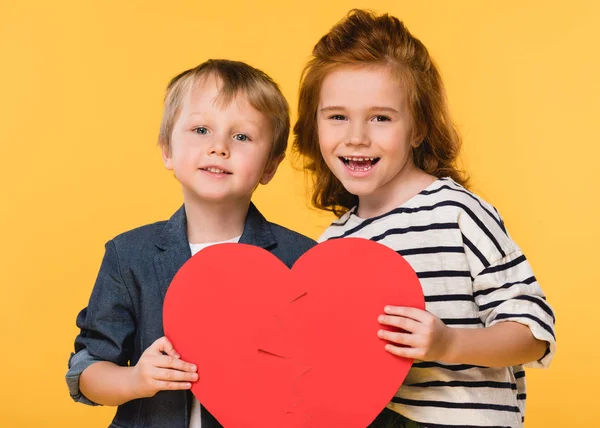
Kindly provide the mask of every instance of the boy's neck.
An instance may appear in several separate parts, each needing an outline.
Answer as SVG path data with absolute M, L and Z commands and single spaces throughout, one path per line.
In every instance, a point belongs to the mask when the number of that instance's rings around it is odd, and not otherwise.
M 188 201 L 184 202 L 187 221 L 187 232 L 188 242 L 193 244 L 221 242 L 226 241 L 241 235 L 243 230 L 250 203 L 250 199 L 224 202 Z

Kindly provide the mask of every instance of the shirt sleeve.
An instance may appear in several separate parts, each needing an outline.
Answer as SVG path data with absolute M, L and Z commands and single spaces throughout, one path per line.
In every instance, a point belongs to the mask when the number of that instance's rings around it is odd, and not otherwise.
M 479 311 L 479 316 L 486 327 L 502 322 L 512 321 L 527 325 L 535 338 L 547 342 L 546 353 L 538 360 L 523 365 L 527 367 L 548 367 L 556 351 L 555 322 L 555 315 L 534 275 L 531 266 L 522 251 L 509 235 L 502 219 L 497 210 L 478 197 L 467 198 L 471 212 L 464 211 L 458 218 L 459 226 L 472 280 L 472 290 L 474 299 Z
M 87 307 L 79 313 L 76 323 L 81 330 L 75 341 L 75 352 L 70 355 L 66 380 L 71 397 L 78 402 L 91 405 L 97 405 L 82 394 L 79 388 L 80 374 L 93 363 L 101 361 L 108 361 L 121 366 L 128 366 L 133 346 L 133 339 L 136 329 L 134 312 L 131 295 L 122 277 L 116 246 L 112 240 L 106 244 L 106 249 L 102 264 Z
M 529 327 L 534 337 L 539 340 L 546 341 L 548 345 L 545 353 L 539 360 L 523 364 L 527 367 L 548 367 L 556 351 L 555 322 L 554 313 L 536 279 L 529 263 L 520 249 L 517 248 L 491 264 L 476 275 L 473 282 L 474 299 L 479 308 L 480 316 L 486 327 L 502 322 L 511 321 L 520 323 Z

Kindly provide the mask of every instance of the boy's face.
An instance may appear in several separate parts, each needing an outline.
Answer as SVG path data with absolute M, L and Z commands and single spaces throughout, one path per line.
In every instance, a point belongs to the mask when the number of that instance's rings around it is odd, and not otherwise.
M 209 202 L 248 202 L 258 183 L 267 184 L 273 176 L 282 158 L 267 162 L 272 145 L 273 135 L 272 127 L 266 116 L 252 107 L 245 94 L 240 93 L 225 107 L 218 99 L 221 82 L 213 76 L 207 76 L 199 81 L 190 92 L 183 104 L 179 115 L 173 127 L 170 150 L 163 148 L 163 158 L 165 167 L 173 172 L 182 186 L 186 203 Z

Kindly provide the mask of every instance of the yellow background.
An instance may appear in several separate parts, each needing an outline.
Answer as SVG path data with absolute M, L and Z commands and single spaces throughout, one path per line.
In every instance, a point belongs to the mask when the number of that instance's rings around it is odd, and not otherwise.
M 449 92 L 451 109 L 465 139 L 464 163 L 471 175 L 474 190 L 499 208 L 513 237 L 525 251 L 557 315 L 558 353 L 550 370 L 528 370 L 527 427 L 597 427 L 600 349 L 597 323 L 600 294 L 598 286 L 599 200 L 598 179 L 600 96 L 600 7 L 596 1 L 571 0 L 562 2 L 512 0 L 501 2 L 459 1 L 357 1 L 319 0 L 263 2 L 232 0 L 226 2 L 114 0 L 32 1 L 0 0 L 0 139 L 1 145 L 0 194 L 0 321 L 2 350 L 0 360 L 0 427 L 106 427 L 115 409 L 89 407 L 71 402 L 63 377 L 76 332 L 75 316 L 87 301 L 99 267 L 105 241 L 130 228 L 169 217 L 181 202 L 180 188 L 170 174 L 163 169 L 156 143 L 164 87 L 172 76 L 211 57 L 244 60 L 272 75 L 280 84 L 294 111 L 300 70 L 317 40 L 352 7 L 367 7 L 399 16 L 426 45 L 440 66 Z M 272 184 L 260 189 L 254 200 L 270 219 L 316 238 L 332 218 L 308 208 L 302 175 L 285 163 Z

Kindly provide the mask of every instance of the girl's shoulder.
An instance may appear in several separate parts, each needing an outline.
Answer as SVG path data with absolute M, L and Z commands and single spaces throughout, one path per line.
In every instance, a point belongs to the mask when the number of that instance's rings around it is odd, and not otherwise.
M 449 178 L 439 180 L 441 185 L 437 188 L 438 192 L 437 201 L 431 200 L 426 203 L 430 206 L 452 206 L 455 210 L 456 222 L 464 238 L 469 239 L 473 242 L 478 242 L 481 252 L 488 248 L 492 258 L 495 253 L 502 255 L 511 253 L 519 248 L 509 235 L 501 215 L 494 206 L 472 191 L 457 183 Z
M 461 210 L 485 220 L 491 220 L 497 223 L 502 223 L 501 217 L 498 211 L 494 206 L 472 191 L 466 188 L 449 177 L 438 179 L 431 190 L 422 192 L 427 197 L 420 200 L 423 205 L 436 206 L 442 206 L 447 205 L 454 206 Z
M 318 239 L 318 243 L 323 242 L 331 238 L 336 237 L 350 227 L 352 223 L 352 214 L 356 209 L 356 207 L 353 207 L 337 219 L 333 221 L 327 229 L 323 233 Z
M 450 178 L 446 177 L 438 179 L 404 204 L 378 217 L 367 219 L 361 219 L 354 215 L 355 207 L 351 209 L 332 223 L 319 238 L 319 243 L 334 238 L 346 236 L 371 224 L 375 226 L 398 224 L 398 227 L 402 226 L 418 225 L 422 226 L 428 222 L 432 223 L 457 224 L 459 228 L 467 228 L 471 230 L 473 225 L 477 226 L 477 230 L 481 230 L 488 234 L 497 235 L 499 240 L 503 241 L 509 238 L 502 219 L 494 206 L 470 190 Z

